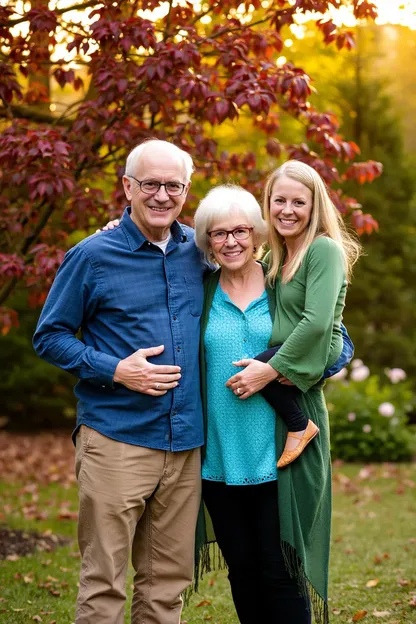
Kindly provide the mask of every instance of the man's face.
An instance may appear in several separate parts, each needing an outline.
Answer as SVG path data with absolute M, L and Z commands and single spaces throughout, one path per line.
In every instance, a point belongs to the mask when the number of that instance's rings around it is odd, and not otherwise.
M 176 158 L 162 146 L 150 146 L 144 152 L 134 172 L 129 172 L 141 182 L 152 182 L 185 184 L 182 195 L 174 196 L 168 194 L 165 186 L 161 186 L 157 192 L 150 194 L 144 192 L 136 180 L 128 176 L 123 176 L 123 183 L 126 196 L 132 207 L 131 217 L 142 233 L 151 241 L 158 241 L 163 240 L 167 237 L 173 222 L 179 215 L 185 202 L 190 183 L 186 183 L 184 168 L 181 160 Z

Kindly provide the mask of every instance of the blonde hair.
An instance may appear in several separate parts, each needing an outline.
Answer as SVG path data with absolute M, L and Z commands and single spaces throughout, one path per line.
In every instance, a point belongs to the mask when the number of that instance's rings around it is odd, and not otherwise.
M 300 161 L 290 160 L 271 173 L 266 183 L 263 207 L 264 217 L 269 229 L 269 241 L 271 253 L 271 263 L 267 276 L 269 283 L 274 284 L 280 269 L 285 253 L 285 247 L 284 238 L 278 233 L 271 220 L 270 213 L 270 199 L 274 183 L 281 177 L 287 177 L 303 184 L 312 192 L 312 208 L 310 221 L 307 227 L 306 234 L 298 250 L 288 263 L 286 275 L 282 281 L 286 283 L 291 280 L 301 265 L 309 247 L 315 239 L 321 236 L 325 236 L 339 243 L 344 255 L 345 269 L 347 280 L 350 281 L 352 273 L 352 268 L 362 252 L 361 245 L 355 237 L 349 233 L 341 216 L 330 198 L 326 185 L 320 175 L 310 166 Z
M 217 186 L 210 190 L 206 196 L 200 202 L 194 215 L 195 233 L 195 237 L 196 245 L 209 256 L 211 246 L 209 240 L 208 233 L 214 222 L 220 218 L 227 218 L 231 213 L 233 209 L 242 211 L 253 228 L 254 240 L 257 245 L 261 245 L 267 238 L 267 226 L 262 216 L 262 212 L 259 204 L 254 196 L 250 192 L 239 186 L 231 184 Z

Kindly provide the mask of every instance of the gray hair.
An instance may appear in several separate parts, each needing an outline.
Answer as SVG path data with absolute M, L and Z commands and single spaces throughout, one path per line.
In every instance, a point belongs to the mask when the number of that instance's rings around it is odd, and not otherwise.
M 125 175 L 129 176 L 134 174 L 141 160 L 147 151 L 153 147 L 163 147 L 168 153 L 182 164 L 186 183 L 190 182 L 192 174 L 194 170 L 194 166 L 192 158 L 189 154 L 172 143 L 157 139 L 149 139 L 144 141 L 132 149 L 127 158 L 125 170 Z
M 244 213 L 247 218 L 248 222 L 254 229 L 254 237 L 257 244 L 261 244 L 267 239 L 267 226 L 262 216 L 261 208 L 255 197 L 248 191 L 237 185 L 228 184 L 218 186 L 211 189 L 208 193 L 201 201 L 194 215 L 195 229 L 195 238 L 197 246 L 208 255 L 210 251 L 208 233 L 214 221 L 222 217 L 228 217 L 233 209 L 240 210 Z

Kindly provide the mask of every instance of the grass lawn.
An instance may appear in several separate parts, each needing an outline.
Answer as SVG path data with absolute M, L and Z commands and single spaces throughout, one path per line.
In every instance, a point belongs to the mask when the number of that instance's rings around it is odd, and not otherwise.
M 389 465 L 372 466 L 342 465 L 334 466 L 334 506 L 330 585 L 330 607 L 332 624 L 352 622 L 396 624 L 416 623 L 416 465 Z M 35 622 L 66 624 L 73 622 L 78 579 L 79 559 L 76 543 L 76 524 L 74 517 L 77 506 L 76 486 L 70 482 L 60 486 L 56 483 L 39 486 L 33 480 L 12 484 L 9 478 L 0 483 L 0 525 L 17 530 L 36 531 L 50 537 L 57 535 L 69 537 L 70 543 L 51 552 L 43 551 L 24 556 L 13 555 L 0 562 L 0 623 L 9 624 Z M 204 579 L 199 594 L 194 596 L 183 614 L 183 622 L 194 624 L 208 621 L 217 624 L 237 624 L 237 620 L 230 596 L 226 575 L 224 571 L 211 574 Z M 131 596 L 131 574 L 127 585 Z

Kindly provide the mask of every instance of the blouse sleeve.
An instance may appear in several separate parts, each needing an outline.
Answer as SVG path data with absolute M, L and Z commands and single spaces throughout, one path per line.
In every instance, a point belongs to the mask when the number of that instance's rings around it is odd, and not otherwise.
M 312 244 L 305 257 L 306 282 L 305 305 L 301 319 L 293 331 L 276 354 L 269 362 L 272 367 L 280 372 L 304 392 L 308 390 L 320 380 L 327 365 L 330 352 L 334 321 L 335 308 L 345 281 L 345 274 L 343 253 L 338 244 L 327 238 L 321 237 Z M 277 302 L 277 315 L 279 312 L 279 302 Z

